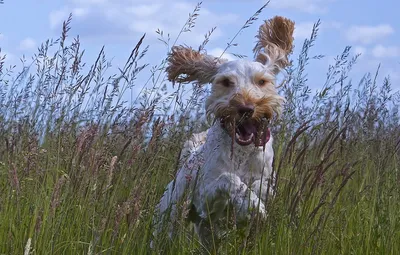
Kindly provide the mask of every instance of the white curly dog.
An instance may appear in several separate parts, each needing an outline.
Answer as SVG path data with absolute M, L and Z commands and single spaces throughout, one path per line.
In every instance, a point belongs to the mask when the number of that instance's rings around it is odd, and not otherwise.
M 266 214 L 266 198 L 271 190 L 270 185 L 273 155 L 272 139 L 268 125 L 273 117 L 280 113 L 285 99 L 276 92 L 276 75 L 289 64 L 288 57 L 293 48 L 293 40 L 294 22 L 284 17 L 277 16 L 266 21 L 260 26 L 256 44 L 253 50 L 255 57 L 254 61 L 242 59 L 229 61 L 202 53 L 185 46 L 174 46 L 168 60 L 167 74 L 170 81 L 184 83 L 195 82 L 198 87 L 211 82 L 211 92 L 205 103 L 207 116 L 213 120 L 213 124 L 207 131 L 193 136 L 191 140 L 187 141 L 181 154 L 181 165 L 174 180 L 168 184 L 154 215 L 155 227 L 152 244 L 165 225 L 170 238 L 174 233 L 174 225 L 182 215 L 194 223 L 196 232 L 202 243 L 209 246 L 212 236 L 216 238 L 223 233 L 212 224 L 227 217 L 227 210 L 232 213 L 236 222 L 247 222 L 252 213 L 257 213 L 264 218 Z

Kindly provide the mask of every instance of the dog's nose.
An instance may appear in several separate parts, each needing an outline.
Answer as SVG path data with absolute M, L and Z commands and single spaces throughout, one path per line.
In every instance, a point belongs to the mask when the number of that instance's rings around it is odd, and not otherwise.
M 250 104 L 246 104 L 244 105 L 238 106 L 238 108 L 237 109 L 239 114 L 243 115 L 247 114 L 250 115 L 254 113 L 254 105 Z

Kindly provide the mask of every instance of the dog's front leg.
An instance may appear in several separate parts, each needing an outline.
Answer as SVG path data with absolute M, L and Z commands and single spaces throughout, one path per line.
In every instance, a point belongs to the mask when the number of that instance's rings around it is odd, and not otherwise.
M 263 181 L 259 180 L 255 180 L 252 184 L 251 187 L 252 189 L 261 200 L 265 202 L 267 199 L 267 197 L 274 197 L 275 193 L 274 189 L 273 188 L 273 182 L 268 179 Z
M 259 198 L 254 191 L 253 191 L 244 183 L 241 180 L 237 175 L 230 173 L 223 173 L 215 180 L 204 186 L 204 190 L 202 191 L 204 202 L 202 213 L 202 218 L 211 218 L 211 220 L 219 218 L 224 213 L 227 206 L 231 203 L 235 211 L 238 220 L 245 220 L 249 214 L 250 211 L 256 210 L 263 216 L 265 216 L 265 207 L 263 202 Z

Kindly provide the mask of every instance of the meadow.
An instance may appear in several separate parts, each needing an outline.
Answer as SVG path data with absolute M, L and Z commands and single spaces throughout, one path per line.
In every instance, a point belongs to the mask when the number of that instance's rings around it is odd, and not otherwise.
M 32 60 L 22 60 L 22 67 L 6 66 L 6 56 L 0 53 L 0 254 L 161 254 L 195 254 L 200 252 L 200 245 L 190 227 L 180 226 L 180 235 L 170 243 L 166 237 L 153 251 L 149 248 L 153 211 L 167 184 L 177 171 L 178 159 L 183 143 L 192 133 L 205 130 L 210 123 L 204 122 L 204 101 L 209 88 L 167 83 L 164 71 L 167 55 L 157 63 L 143 63 L 143 58 L 148 51 L 144 35 L 128 55 L 126 64 L 109 77 L 111 65 L 103 49 L 94 63 L 86 64 L 83 48 L 77 36 L 67 44 L 72 16 L 64 24 L 59 38 L 44 42 Z M 340 52 L 326 73 L 326 79 L 321 81 L 321 89 L 314 93 L 308 85 L 307 68 L 309 62 L 323 55 L 311 56 L 310 50 L 318 39 L 319 22 L 317 21 L 298 56 L 291 56 L 292 66 L 288 68 L 286 78 L 279 86 L 279 91 L 287 100 L 281 118 L 274 120 L 272 128 L 275 152 L 274 169 L 277 176 L 276 196 L 268 201 L 268 218 L 261 224 L 257 224 L 248 246 L 242 250 L 243 234 L 234 232 L 218 249 L 223 254 L 400 254 L 400 94 L 392 90 L 390 77 L 381 78 L 379 68 L 368 73 L 359 81 L 353 82 L 350 72 L 358 60 L 358 55 L 352 56 L 349 46 Z M 200 3 L 183 26 L 180 34 L 189 33 L 201 11 Z M 250 26 L 258 25 L 263 6 L 239 29 L 238 33 Z M 131 101 L 126 101 L 124 95 L 134 88 L 141 93 Z M 164 39 L 166 32 L 156 31 L 169 49 L 177 40 Z M 148 81 L 144 84 L 137 84 L 137 75 L 148 72 Z M 199 50 L 205 49 L 213 31 L 209 32 Z M 234 44 L 234 37 L 226 49 Z

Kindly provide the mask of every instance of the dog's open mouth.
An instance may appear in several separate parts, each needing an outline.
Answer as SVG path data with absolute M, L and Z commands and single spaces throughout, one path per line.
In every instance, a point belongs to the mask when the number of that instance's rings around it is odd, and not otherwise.
M 234 133 L 234 138 L 237 144 L 243 146 L 247 146 L 253 144 L 258 147 L 259 146 L 263 146 L 269 141 L 270 137 L 270 131 L 268 127 L 268 120 L 264 119 L 261 121 L 257 121 L 248 117 L 247 119 L 237 121 L 237 123 L 227 123 L 221 118 L 221 126 L 229 133 L 233 135 Z

